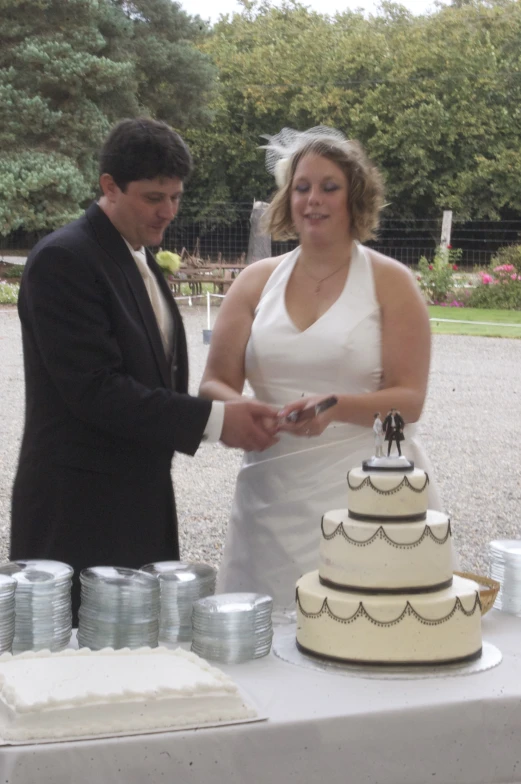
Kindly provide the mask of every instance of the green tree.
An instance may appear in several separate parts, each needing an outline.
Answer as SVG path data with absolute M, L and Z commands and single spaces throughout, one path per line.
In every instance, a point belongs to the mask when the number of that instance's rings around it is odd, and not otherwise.
M 133 67 L 131 62 L 107 54 L 111 37 L 118 35 L 118 20 L 109 5 L 83 0 L 38 0 L 34 1 L 0 0 L 3 21 L 0 51 L 0 100 L 3 108 L 0 129 L 0 186 L 3 197 L 0 201 L 0 233 L 6 234 L 22 226 L 28 230 L 54 227 L 78 214 L 80 204 L 92 195 L 96 166 L 93 150 L 97 148 L 114 118 L 137 110 L 133 87 Z
M 110 6 L 85 0 L 1 0 L 2 23 L 0 52 L 0 99 L 2 106 L 2 119 L 0 127 L 0 187 L 2 194 L 0 205 L 0 233 L 6 234 L 22 226 L 28 230 L 54 227 L 78 214 L 80 204 L 92 195 L 96 164 L 93 153 L 115 118 L 137 110 L 133 87 L 133 67 L 130 62 L 106 55 L 112 38 L 120 34 L 118 18 Z
M 2 109 L 0 124 L 0 234 L 6 235 L 20 227 L 26 230 L 51 229 L 73 218 L 96 192 L 97 174 L 97 152 L 110 127 L 124 116 L 153 115 L 180 127 L 187 122 L 201 122 L 206 116 L 206 102 L 214 84 L 215 70 L 208 57 L 194 46 L 193 40 L 202 40 L 205 28 L 200 19 L 193 20 L 167 0 L 137 0 L 133 4 L 116 0 L 0 0 L 2 23 L 0 38 L 0 98 Z
M 187 133 L 197 164 L 195 176 L 189 188 L 183 209 L 201 217 L 218 212 L 223 220 L 234 220 L 236 203 L 251 205 L 254 198 L 268 198 L 274 187 L 273 177 L 265 171 L 263 153 L 258 147 L 263 144 L 262 135 L 276 133 L 285 125 L 302 128 L 324 121 L 331 121 L 330 112 L 319 112 L 309 99 L 309 93 L 324 105 L 324 90 L 328 81 L 327 56 L 321 58 L 319 84 L 317 80 L 316 58 L 323 43 L 322 55 L 327 52 L 329 23 L 325 18 L 293 2 L 283 4 L 281 8 L 274 8 L 267 2 L 245 2 L 243 13 L 223 18 L 214 26 L 211 37 L 203 46 L 204 51 L 210 54 L 218 66 L 221 89 L 212 106 L 216 115 L 210 129 L 190 128 Z
M 360 128 L 361 135 L 369 140 L 372 153 L 386 173 L 392 213 L 413 217 L 439 212 L 445 208 L 452 208 L 460 219 L 501 217 L 505 209 L 519 209 L 521 202 L 512 182 L 521 164 L 519 90 L 521 86 L 519 53 L 521 44 L 521 6 L 519 2 L 500 1 L 491 3 L 469 2 L 457 7 L 442 8 L 431 16 L 409 19 L 404 25 L 394 19 L 380 20 L 390 55 L 384 81 L 372 89 L 364 101 L 365 117 L 376 116 L 379 122 Z
M 216 89 L 217 70 L 209 57 L 193 44 L 203 44 L 208 34 L 208 26 L 198 17 L 191 17 L 180 8 L 179 4 L 170 0 L 111 0 L 122 11 L 132 27 L 132 52 L 135 60 L 137 83 L 137 99 L 146 112 L 158 119 L 162 119 L 179 128 L 207 123 L 212 116 L 207 107 Z
M 331 125 L 360 140 L 386 178 L 389 217 L 413 218 L 436 215 L 451 207 L 459 219 L 510 217 L 509 212 L 521 212 L 519 177 L 521 170 L 521 4 L 516 0 L 468 0 L 418 18 L 396 3 L 384 2 L 375 17 L 349 11 L 331 18 L 312 12 L 292 0 L 275 9 L 267 1 L 247 0 L 241 13 L 221 19 L 203 46 L 219 67 L 222 90 L 215 102 L 216 121 L 210 129 L 189 130 L 199 168 L 190 195 L 192 209 L 207 212 L 220 201 L 251 202 L 253 198 L 267 198 L 274 184 L 264 170 L 261 133 L 273 134 L 286 124 L 301 130 L 319 124 Z

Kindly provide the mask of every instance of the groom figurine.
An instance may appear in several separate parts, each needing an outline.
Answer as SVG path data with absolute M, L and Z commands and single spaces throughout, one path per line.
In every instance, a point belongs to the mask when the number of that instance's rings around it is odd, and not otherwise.
M 263 450 L 275 443 L 276 409 L 255 401 L 213 402 L 189 396 L 187 345 L 182 320 L 167 283 L 148 246 L 160 246 L 165 230 L 178 211 L 185 181 L 192 169 L 191 155 L 183 139 L 166 124 L 147 119 L 130 119 L 121 121 L 109 134 L 100 155 L 100 198 L 79 219 L 44 238 L 32 251 L 25 266 L 18 302 L 22 331 L 26 392 L 25 426 L 12 498 L 11 559 L 55 559 L 74 566 L 73 603 L 74 621 L 79 603 L 79 571 L 88 566 L 108 565 L 138 568 L 148 562 L 179 559 L 176 511 L 171 478 L 171 461 L 176 450 L 192 456 L 205 439 L 248 450 Z
M 394 442 L 395 440 L 399 456 L 401 456 L 401 449 L 400 442 L 404 440 L 403 430 L 405 426 L 405 423 L 399 412 L 394 408 L 392 408 L 384 419 L 383 426 L 383 430 L 385 434 L 385 439 L 388 443 L 387 457 L 389 458 L 393 440 Z

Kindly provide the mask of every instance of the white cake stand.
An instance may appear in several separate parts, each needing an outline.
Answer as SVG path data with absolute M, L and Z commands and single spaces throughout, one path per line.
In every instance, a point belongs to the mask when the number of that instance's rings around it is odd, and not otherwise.
M 502 655 L 499 649 L 491 643 L 483 641 L 482 656 L 478 659 L 468 662 L 433 666 L 429 665 L 407 666 L 359 665 L 341 663 L 313 657 L 303 653 L 296 647 L 296 625 L 275 627 L 272 648 L 274 655 L 284 661 L 307 669 L 333 673 L 345 676 L 385 680 L 405 680 L 456 677 L 476 674 L 496 667 L 502 660 Z

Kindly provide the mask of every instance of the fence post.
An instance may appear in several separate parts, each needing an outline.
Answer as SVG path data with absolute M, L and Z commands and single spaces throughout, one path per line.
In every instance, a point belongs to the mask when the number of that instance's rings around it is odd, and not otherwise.
M 452 214 L 452 210 L 447 210 L 443 212 L 442 226 L 440 244 L 440 252 L 445 263 L 448 263 L 449 257 L 449 249 L 448 247 L 451 243 L 451 236 Z
M 250 218 L 250 231 L 246 263 L 249 264 L 260 259 L 270 257 L 271 255 L 271 237 L 266 232 L 262 223 L 262 218 L 268 206 L 267 203 L 260 201 L 254 201 L 253 208 Z
M 210 307 L 210 292 L 206 290 L 207 314 L 207 329 L 202 329 L 203 335 L 203 345 L 209 345 L 211 340 L 212 332 L 211 326 Z

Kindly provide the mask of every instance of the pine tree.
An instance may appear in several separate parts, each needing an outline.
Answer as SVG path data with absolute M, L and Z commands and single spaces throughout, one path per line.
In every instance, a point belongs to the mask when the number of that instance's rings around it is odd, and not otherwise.
M 205 33 L 206 28 L 199 18 L 192 19 L 169 0 L 137 0 L 131 3 L 120 0 L 0 0 L 1 31 L 0 38 L 0 235 L 6 235 L 21 227 L 26 231 L 49 230 L 72 220 L 96 194 L 97 176 L 97 152 L 110 127 L 119 119 L 129 116 L 152 116 L 182 128 L 186 122 L 199 122 L 205 119 L 205 107 L 215 82 L 215 71 L 208 56 L 201 53 L 192 42 Z
M 20 227 L 29 230 L 52 228 L 68 221 L 79 213 L 81 204 L 92 196 L 96 177 L 96 151 L 112 122 L 119 116 L 137 111 L 133 62 L 123 53 L 110 53 L 111 39 L 123 36 L 126 23 L 107 3 L 88 0 L 0 0 L 2 15 L 2 30 L 0 42 L 0 104 L 3 108 L 0 123 L 0 233 L 7 234 Z
M 207 123 L 211 116 L 206 106 L 215 93 L 217 70 L 209 56 L 201 52 L 197 46 L 205 40 L 209 33 L 207 25 L 198 17 L 191 17 L 181 10 L 179 4 L 170 0 L 115 0 L 116 4 L 122 9 L 133 28 L 133 51 L 136 59 L 137 91 L 139 103 L 154 117 L 163 120 L 180 129 Z

